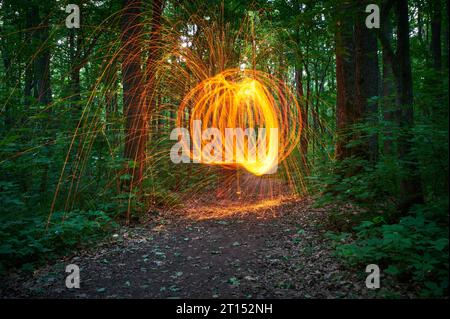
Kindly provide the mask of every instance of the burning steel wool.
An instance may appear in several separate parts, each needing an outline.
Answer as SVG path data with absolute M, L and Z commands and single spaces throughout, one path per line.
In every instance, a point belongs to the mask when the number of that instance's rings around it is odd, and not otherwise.
M 252 70 L 229 69 L 203 81 L 195 87 L 185 96 L 178 110 L 177 124 L 178 128 L 186 127 L 188 131 L 177 130 L 181 138 L 175 151 L 181 148 L 186 157 L 197 163 L 220 165 L 226 168 L 235 168 L 239 166 L 257 176 L 274 173 L 279 163 L 287 157 L 298 143 L 302 127 L 302 120 L 298 102 L 287 86 L 283 82 L 268 74 L 260 71 Z M 186 132 L 193 136 L 193 140 L 191 148 L 191 139 Z

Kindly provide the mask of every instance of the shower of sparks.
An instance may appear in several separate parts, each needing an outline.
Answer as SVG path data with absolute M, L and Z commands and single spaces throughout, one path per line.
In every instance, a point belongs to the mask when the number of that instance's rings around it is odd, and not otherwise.
M 268 173 L 290 154 L 299 141 L 302 125 L 301 113 L 296 99 L 287 86 L 281 81 L 270 75 L 260 71 L 235 69 L 228 69 L 211 78 L 204 80 L 190 91 L 183 100 L 178 111 L 177 124 L 178 128 L 186 124 L 190 129 L 191 135 L 195 135 L 194 121 L 201 121 L 201 131 L 210 128 L 217 128 L 220 132 L 221 150 L 220 154 L 225 154 L 230 149 L 234 149 L 232 160 L 226 160 L 221 156 L 203 152 L 201 162 L 234 168 L 239 165 L 249 172 L 257 176 Z M 235 147 L 233 139 L 226 139 L 226 129 L 245 129 L 250 129 L 254 132 L 264 132 L 257 137 L 247 135 L 247 143 L 244 139 L 236 139 Z M 208 141 L 194 141 L 193 150 L 190 154 L 191 159 L 197 154 L 201 154 L 203 148 Z M 275 128 L 278 134 L 271 134 Z M 251 144 L 248 140 L 252 138 L 255 139 Z
M 294 196 L 282 196 L 272 199 L 268 199 L 245 203 L 238 203 L 231 201 L 230 202 L 226 201 L 219 202 L 215 204 L 203 205 L 196 203 L 192 204 L 192 207 L 187 207 L 184 211 L 184 216 L 189 219 L 198 220 L 222 219 L 234 216 L 245 215 L 251 214 L 256 216 L 256 218 L 272 218 L 276 217 L 277 208 L 288 202 L 294 202 L 302 200 L 300 197 Z

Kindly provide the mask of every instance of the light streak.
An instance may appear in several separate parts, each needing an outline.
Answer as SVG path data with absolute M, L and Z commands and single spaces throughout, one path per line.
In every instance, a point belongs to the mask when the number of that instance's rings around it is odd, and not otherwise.
M 226 158 L 202 151 L 210 141 L 194 137 L 192 148 L 188 156 L 196 162 L 213 165 L 220 165 L 226 168 L 235 168 L 239 165 L 249 172 L 258 176 L 273 172 L 273 168 L 278 166 L 280 162 L 287 158 L 299 141 L 302 127 L 302 120 L 299 105 L 294 95 L 284 83 L 276 78 L 266 73 L 254 70 L 228 69 L 201 82 L 185 96 L 178 109 L 177 126 L 189 128 L 192 137 L 199 136 L 199 130 L 204 131 L 210 128 L 216 128 L 220 132 L 222 152 L 219 154 L 226 154 Z M 244 136 L 234 138 L 226 131 L 232 129 L 242 131 Z M 254 136 L 250 133 L 255 132 L 258 136 Z M 200 122 L 202 127 L 196 127 Z

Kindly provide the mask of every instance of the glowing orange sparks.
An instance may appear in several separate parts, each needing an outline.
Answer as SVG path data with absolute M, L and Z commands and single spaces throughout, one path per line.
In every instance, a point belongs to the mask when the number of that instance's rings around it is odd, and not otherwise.
M 228 168 L 234 168 L 240 166 L 257 176 L 269 173 L 292 152 L 300 137 L 302 126 L 302 119 L 298 103 L 294 95 L 283 82 L 268 74 L 260 71 L 251 70 L 229 69 L 203 81 L 190 91 L 183 100 L 179 108 L 177 120 L 177 127 L 188 127 L 192 136 L 196 136 L 196 123 L 201 123 L 201 131 L 211 128 L 215 128 L 221 133 L 219 138 L 221 150 L 220 154 L 226 154 L 225 158 L 216 154 L 212 154 L 210 148 L 206 153 L 204 147 L 213 142 L 207 139 L 194 140 L 192 149 L 189 153 L 190 159 L 196 159 L 205 164 L 218 165 Z M 240 139 L 237 135 L 229 139 L 229 129 L 240 129 L 243 133 Z M 229 149 L 233 149 L 230 156 Z M 197 158 L 200 153 L 202 158 Z

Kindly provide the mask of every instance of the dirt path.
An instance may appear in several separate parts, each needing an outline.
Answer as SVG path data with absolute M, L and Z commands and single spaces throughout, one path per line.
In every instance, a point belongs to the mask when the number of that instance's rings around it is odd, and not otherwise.
M 267 203 L 259 206 L 230 208 L 226 210 L 208 207 L 188 209 L 171 217 L 160 215 L 145 226 L 125 229 L 113 236 L 114 242 L 40 270 L 30 279 L 17 279 L 2 292 L 2 296 L 29 297 L 88 298 L 284 298 L 350 298 L 365 297 L 369 293 L 364 285 L 363 268 L 359 275 L 346 272 L 336 259 L 331 256 L 331 249 L 323 239 L 320 221 L 324 218 L 325 210 L 311 208 L 311 203 L 305 200 L 290 200 L 285 203 Z M 81 289 L 67 289 L 65 285 L 65 264 L 75 263 L 80 267 Z

